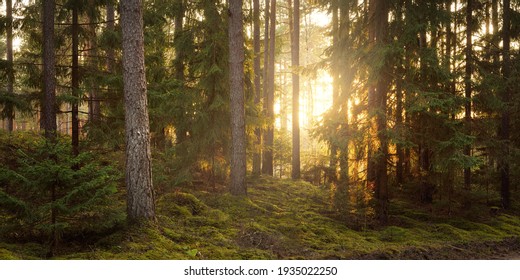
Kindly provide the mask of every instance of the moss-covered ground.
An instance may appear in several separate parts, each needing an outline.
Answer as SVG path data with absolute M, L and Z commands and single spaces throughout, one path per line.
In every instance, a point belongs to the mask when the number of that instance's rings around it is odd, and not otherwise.
M 500 213 L 474 220 L 436 216 L 426 209 L 411 206 L 397 200 L 392 203 L 390 224 L 383 226 L 365 220 L 358 214 L 347 217 L 340 217 L 330 209 L 330 199 L 329 190 L 301 181 L 282 180 L 262 177 L 250 180 L 248 197 L 233 197 L 223 188 L 190 187 L 167 190 L 159 195 L 157 203 L 157 224 L 129 227 L 122 224 L 109 231 L 66 239 L 62 240 L 54 259 L 342 259 L 405 258 L 420 259 L 431 258 L 444 259 L 501 258 L 520 251 L 520 218 L 515 215 Z M 0 259 L 45 259 L 46 246 L 38 243 L 21 243 L 2 241 L 0 245 Z

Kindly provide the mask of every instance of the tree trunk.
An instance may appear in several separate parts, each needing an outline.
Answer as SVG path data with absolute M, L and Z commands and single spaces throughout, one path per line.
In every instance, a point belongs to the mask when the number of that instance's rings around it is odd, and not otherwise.
M 185 65 L 184 67 L 185 59 L 185 50 L 179 45 L 183 44 L 180 42 L 184 27 L 183 28 L 183 23 L 185 15 L 185 7 L 184 0 L 177 0 L 177 13 L 175 16 L 174 39 L 174 42 L 177 47 L 175 51 L 176 51 L 176 56 L 174 60 L 175 76 L 176 80 L 181 83 L 181 88 L 184 88 L 185 78 Z M 187 136 L 187 130 L 185 124 L 175 128 L 176 130 L 176 143 L 182 143 L 186 140 Z M 178 117 L 184 119 L 187 117 L 183 110 Z
M 254 0 L 253 5 L 253 32 L 254 58 L 253 62 L 254 66 L 254 81 L 255 101 L 255 105 L 259 106 L 261 102 L 261 81 L 260 58 L 260 7 L 259 0 Z M 253 175 L 260 175 L 261 171 L 261 129 L 256 127 L 255 131 L 255 135 L 253 159 L 253 164 L 252 171 Z
M 299 113 L 299 68 L 299 57 L 300 25 L 300 0 L 294 0 L 293 28 L 291 44 L 292 64 L 292 85 L 293 89 L 292 104 L 292 170 L 291 174 L 293 179 L 300 179 L 300 136 Z
M 106 27 L 109 32 L 115 32 L 115 12 L 113 0 L 107 0 L 106 9 L 106 19 L 107 23 Z M 108 48 L 106 55 L 107 55 L 106 66 L 107 64 L 107 70 L 110 74 L 114 74 L 115 54 L 115 52 L 113 48 Z
M 269 21 L 270 13 L 270 0 L 265 0 L 265 7 L 264 38 L 264 66 L 263 75 L 264 79 L 263 92 L 263 116 L 268 118 L 268 107 L 269 85 L 269 48 L 269 30 L 270 19 Z M 267 130 L 264 130 L 262 140 L 262 164 L 261 168 L 262 170 L 262 174 L 269 174 L 268 161 L 267 163 L 268 148 L 266 143 L 267 135 Z
M 499 128 L 499 138 L 503 146 L 503 152 L 500 156 L 499 163 L 499 169 L 501 181 L 501 192 L 502 206 L 506 209 L 510 209 L 510 168 L 509 161 L 510 151 L 509 147 L 510 129 L 510 110 L 511 94 L 510 77 L 511 73 L 510 52 L 510 33 L 511 27 L 510 4 L 510 0 L 503 0 L 503 28 L 502 32 L 503 48 L 503 60 L 502 71 L 504 82 L 506 85 L 501 94 L 501 98 L 504 108 L 503 107 Z
M 55 139 L 57 130 L 56 115 L 56 81 L 54 39 L 54 14 L 55 4 L 54 0 L 44 0 L 43 7 L 43 36 L 44 40 L 43 45 L 43 60 L 44 98 L 42 106 L 42 116 L 41 127 L 44 131 L 46 138 L 51 139 L 49 140 Z
M 94 24 L 95 20 L 93 16 L 89 13 L 88 19 L 90 24 L 88 27 L 88 62 L 89 70 L 93 73 L 99 71 L 98 66 L 98 55 L 96 37 L 96 27 Z M 94 124 L 100 120 L 101 116 L 100 100 L 96 88 L 96 86 L 92 81 L 89 86 L 90 87 L 89 92 L 89 122 L 91 125 Z M 94 6 L 95 4 L 93 0 L 89 0 L 89 5 Z
M 55 61 L 54 36 L 54 22 L 55 4 L 54 0 L 44 0 L 43 5 L 43 36 L 44 40 L 43 45 L 43 88 L 44 94 L 42 107 L 42 117 L 43 121 L 40 122 L 46 138 L 51 144 L 56 142 L 57 133 L 56 112 L 56 94 Z M 51 223 L 53 227 L 51 231 L 50 250 L 47 257 L 52 257 L 58 242 L 58 235 L 55 228 L 57 217 L 56 207 L 51 207 L 50 215 Z M 51 192 L 51 203 L 54 203 L 56 199 L 56 183 L 51 182 L 49 188 Z M 50 152 L 49 157 L 50 160 L 56 160 L 56 155 Z
M 72 131 L 72 154 L 76 157 L 79 153 L 79 103 L 80 99 L 79 92 L 79 31 L 78 14 L 78 10 L 77 5 L 73 5 L 72 10 L 72 64 L 71 83 L 71 87 L 72 91 L 73 101 L 71 105 Z
M 467 134 L 471 134 L 471 105 L 472 87 L 471 83 L 472 71 L 472 29 L 473 21 L 472 17 L 473 9 L 473 0 L 467 0 L 466 15 L 466 42 L 465 57 L 466 59 L 465 72 L 465 129 Z M 464 187 L 466 190 L 470 190 L 471 180 L 471 169 L 468 167 L 464 167 Z M 464 148 L 464 155 L 469 157 L 471 154 L 471 145 L 466 145 Z
M 7 95 L 14 96 L 14 80 L 13 57 L 13 28 L 12 5 L 12 0 L 6 0 L 6 49 L 7 71 Z M 11 133 L 14 129 L 14 121 L 15 113 L 13 103 L 5 104 L 6 108 L 7 118 L 7 130 Z
M 331 69 L 331 73 L 333 81 L 332 86 L 332 106 L 334 114 L 339 111 L 339 104 L 340 80 L 338 63 L 339 57 L 340 48 L 338 44 L 339 38 L 339 0 L 334 0 L 331 2 L 332 16 L 332 45 L 333 49 L 332 54 Z M 329 167 L 331 170 L 331 174 L 332 176 L 331 181 L 333 182 L 337 181 L 338 148 L 336 143 L 336 139 L 331 139 L 330 144 L 330 160 Z M 331 137 L 338 137 L 336 133 Z
M 274 90 L 275 54 L 276 8 L 276 0 L 271 0 L 271 10 L 269 20 L 270 20 L 269 37 L 270 37 L 269 42 L 268 57 L 266 89 L 264 96 L 264 101 L 266 105 L 266 114 L 269 124 L 264 139 L 265 139 L 263 155 L 263 160 L 262 173 L 272 176 L 273 174 L 273 165 L 274 131 Z
M 123 60 L 123 79 L 125 103 L 126 160 L 127 211 L 127 217 L 130 224 L 144 220 L 155 220 L 155 196 L 152 183 L 152 174 L 147 93 L 144 58 L 144 36 L 143 31 L 142 4 L 141 0 L 127 0 L 121 2 L 121 17 Z
M 231 132 L 232 136 L 231 157 L 231 183 L 230 190 L 233 195 L 247 195 L 246 180 L 246 144 L 245 121 L 245 101 L 243 83 L 244 85 L 244 44 L 243 29 L 242 0 L 230 0 L 229 5 L 229 63 L 231 115 Z
M 387 125 L 387 115 L 386 117 L 388 77 L 384 69 L 378 72 L 379 76 L 375 90 L 374 103 L 376 114 L 376 134 L 378 145 L 378 150 L 374 160 L 375 178 L 374 186 L 375 190 L 375 197 L 377 201 L 376 208 L 376 216 L 381 223 L 386 223 L 388 219 L 388 179 L 387 170 L 388 148 L 388 141 L 386 133 Z M 381 0 L 374 0 L 374 21 L 375 29 L 374 33 L 376 46 L 382 47 L 387 43 L 388 21 L 388 5 L 387 1 Z M 385 65 L 383 68 L 388 68 Z

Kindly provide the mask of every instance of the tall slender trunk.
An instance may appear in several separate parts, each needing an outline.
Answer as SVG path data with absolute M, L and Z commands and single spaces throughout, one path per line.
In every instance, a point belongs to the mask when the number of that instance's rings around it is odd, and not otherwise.
M 292 172 L 291 174 L 293 179 L 300 179 L 300 136 L 299 113 L 299 85 L 300 81 L 299 72 L 299 57 L 300 25 L 300 0 L 294 0 L 293 28 L 291 46 L 292 52 L 292 81 L 293 85 L 292 108 Z
M 472 85 L 471 81 L 472 75 L 472 29 L 473 21 L 472 17 L 473 9 L 473 0 L 467 0 L 466 15 L 466 44 L 465 55 L 466 57 L 465 74 L 465 129 L 467 134 L 471 134 L 471 109 Z M 471 169 L 467 166 L 464 170 L 464 188 L 469 190 L 471 185 Z M 464 155 L 471 156 L 471 145 L 466 145 L 464 148 Z
M 243 86 L 244 82 L 244 48 L 242 4 L 242 0 L 230 0 L 229 7 L 229 54 L 231 113 L 231 129 L 232 139 L 231 152 L 231 184 L 230 189 L 232 194 L 237 195 L 247 195 L 246 180 L 246 144 L 245 121 L 245 99 Z
M 152 183 L 152 173 L 148 108 L 147 97 L 147 86 L 145 73 L 144 52 L 144 42 L 142 8 L 142 0 L 127 0 L 121 2 L 121 20 L 123 55 L 123 79 L 125 107 L 126 156 L 127 215 L 129 223 L 133 223 L 145 220 L 155 221 L 155 195 Z
M 14 97 L 14 80 L 13 57 L 13 27 L 12 4 L 12 0 L 6 0 L 6 48 L 7 71 L 7 94 Z M 7 130 L 11 133 L 14 129 L 14 124 L 15 112 L 13 104 L 8 104 L 6 109 L 7 117 Z
M 43 45 L 43 92 L 44 92 L 42 108 L 42 115 L 43 121 L 40 122 L 46 138 L 51 145 L 56 142 L 57 133 L 56 112 L 56 95 L 55 60 L 54 37 L 54 22 L 55 4 L 54 0 L 44 0 L 43 5 L 43 36 L 44 40 Z M 51 231 L 50 250 L 47 256 L 52 257 L 55 251 L 58 241 L 58 235 L 56 231 L 55 226 L 57 219 L 57 212 L 56 207 L 52 207 L 50 215 L 51 223 L 53 226 Z M 49 186 L 51 193 L 50 201 L 54 204 L 56 197 L 56 182 L 51 182 Z M 50 160 L 56 160 L 56 155 L 51 152 L 49 155 Z
M 273 176 L 273 165 L 274 131 L 274 88 L 275 56 L 276 12 L 276 0 L 271 0 L 271 10 L 269 18 L 270 22 L 269 33 L 269 44 L 267 72 L 266 91 L 264 98 L 266 113 L 269 123 L 264 139 L 265 139 L 263 157 L 262 173 Z
M 78 9 L 76 5 L 73 5 L 72 10 L 72 65 L 71 86 L 73 99 L 71 112 L 72 122 L 72 152 L 75 157 L 79 154 L 79 105 L 80 101 L 79 90 L 79 32 L 78 13 Z
M 106 6 L 106 19 L 107 23 L 106 27 L 109 32 L 115 32 L 115 10 L 113 1 L 116 1 L 114 0 L 105 0 L 107 1 Z M 114 70 L 115 70 L 114 66 L 115 62 L 115 52 L 113 48 L 108 48 L 106 55 L 107 56 L 106 60 L 107 70 L 110 74 L 114 74 Z
M 370 119 L 369 124 L 368 130 L 369 130 L 368 136 L 367 149 L 367 176 L 366 174 L 367 187 L 370 189 L 374 188 L 375 183 L 376 179 L 375 150 L 376 148 L 374 144 L 376 133 L 376 129 L 375 124 L 373 120 L 373 114 L 376 109 L 376 86 L 370 84 L 368 88 L 368 114 Z M 368 40 L 369 44 L 375 45 L 376 40 L 376 36 L 375 34 L 377 29 L 376 22 L 376 16 L 375 7 L 378 0 L 366 0 L 365 5 L 369 5 L 364 7 L 367 14 L 366 19 L 368 26 Z
M 387 170 L 388 148 L 388 141 L 386 133 L 387 125 L 387 118 L 386 114 L 388 78 L 385 70 L 381 70 L 379 76 L 375 90 L 375 96 L 374 96 L 376 115 L 376 134 L 378 145 L 378 151 L 374 161 L 375 169 L 375 180 L 374 184 L 375 192 L 375 197 L 377 201 L 376 208 L 376 214 L 379 221 L 386 223 L 388 219 L 388 179 Z M 374 6 L 375 43 L 377 47 L 382 47 L 387 43 L 388 21 L 388 5 L 387 1 L 381 0 L 374 0 Z
M 181 46 L 180 48 L 181 42 L 180 42 L 184 27 L 183 23 L 185 15 L 185 5 L 184 0 L 177 0 L 177 13 L 175 16 L 174 39 L 174 42 L 177 47 L 175 51 L 176 51 L 176 56 L 174 60 L 175 76 L 176 80 L 181 83 L 181 87 L 184 87 L 185 77 L 185 65 L 184 67 L 186 52 Z M 183 127 L 176 127 L 176 143 L 182 143 L 186 140 L 187 134 L 187 128 L 182 126 Z M 183 110 L 178 117 L 184 119 L 187 117 Z
M 331 63 L 331 75 L 333 79 L 332 88 L 332 102 L 334 117 L 339 110 L 339 106 L 340 80 L 338 63 L 340 48 L 338 44 L 339 38 L 339 0 L 334 0 L 331 2 L 332 8 L 332 45 L 333 47 Z M 330 143 L 330 162 L 329 164 L 333 178 L 331 178 L 333 182 L 337 181 L 338 148 L 334 138 Z M 336 134 L 332 137 L 338 137 Z
M 54 14 L 55 4 L 54 0 L 44 0 L 43 5 L 43 36 L 44 40 L 43 45 L 43 77 L 44 81 L 43 86 L 43 90 L 44 94 L 42 107 L 42 116 L 41 127 L 45 132 L 45 136 L 49 139 L 55 139 L 57 130 L 56 115 L 56 82 L 54 36 Z
M 90 24 L 87 28 L 88 28 L 88 40 L 87 44 L 88 50 L 88 67 L 93 73 L 98 71 L 98 46 L 96 40 L 96 27 L 94 24 L 95 20 L 93 16 L 89 13 L 88 19 Z M 89 123 L 92 125 L 99 121 L 101 117 L 101 113 L 100 100 L 94 82 L 89 85 L 88 99 L 89 101 L 88 108 L 89 106 Z M 93 0 L 89 0 L 89 5 L 93 6 L 95 4 Z
M 504 105 L 501 116 L 499 128 L 499 138 L 504 146 L 504 149 L 499 160 L 499 169 L 501 181 L 501 192 L 502 206 L 506 209 L 510 209 L 510 168 L 509 161 L 510 151 L 509 147 L 510 133 L 510 110 L 511 90 L 510 81 L 509 81 L 511 74 L 510 49 L 511 12 L 510 7 L 510 0 L 503 0 L 503 27 L 502 31 L 503 55 L 502 74 L 506 85 L 501 94 L 501 99 Z
M 259 0 L 253 0 L 253 34 L 254 56 L 253 64 L 254 68 L 254 77 L 255 105 L 259 106 L 261 102 L 261 80 L 260 57 L 260 5 Z M 253 175 L 259 175 L 261 172 L 261 129 L 256 127 L 255 132 L 254 148 L 253 159 L 253 164 L 252 171 Z
M 268 109 L 269 83 L 269 48 L 269 42 L 270 6 L 270 0 L 265 0 L 265 8 L 264 15 L 265 13 L 264 32 L 264 62 L 263 77 L 264 81 L 263 90 L 263 111 L 264 117 L 268 118 Z M 264 129 L 262 139 L 262 164 L 261 168 L 262 170 L 262 174 L 269 174 L 268 162 L 267 161 L 268 149 L 266 141 L 267 137 L 267 131 L 268 130 Z

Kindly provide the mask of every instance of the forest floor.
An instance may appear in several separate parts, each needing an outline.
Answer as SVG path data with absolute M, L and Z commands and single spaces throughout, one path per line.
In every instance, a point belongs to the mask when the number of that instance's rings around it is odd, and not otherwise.
M 342 217 L 330 208 L 330 190 L 301 181 L 283 180 L 262 177 L 250 180 L 248 198 L 238 198 L 230 195 L 224 187 L 208 188 L 202 185 L 161 190 L 158 195 L 157 208 L 158 224 L 138 227 L 128 227 L 123 222 L 107 231 L 69 236 L 64 236 L 53 259 L 514 259 L 520 257 L 520 217 L 511 213 L 492 213 L 475 218 L 449 217 L 432 213 L 431 207 L 416 206 L 400 201 L 392 201 L 389 225 L 382 226 L 372 222 L 370 207 L 354 210 L 346 217 Z M 39 243 L 0 241 L 0 259 L 44 259 L 48 247 Z M 121 193 L 121 202 L 116 211 L 124 213 L 124 193 Z

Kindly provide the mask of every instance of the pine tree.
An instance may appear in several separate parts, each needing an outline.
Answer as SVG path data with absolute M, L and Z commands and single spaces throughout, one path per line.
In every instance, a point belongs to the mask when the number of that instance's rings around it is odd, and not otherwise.
M 292 67 L 292 83 L 293 87 L 292 102 L 292 171 L 291 173 L 292 179 L 300 179 L 300 135 L 299 112 L 299 88 L 300 90 L 299 81 L 300 83 L 299 74 L 299 62 L 300 30 L 300 0 L 294 0 L 293 26 L 292 31 L 291 45 Z
M 261 103 L 261 78 L 260 55 L 260 5 L 259 0 L 253 0 L 253 48 L 254 55 L 253 59 L 254 69 L 254 85 L 255 99 L 254 101 L 256 106 L 259 107 Z M 255 131 L 253 162 L 252 171 L 253 175 L 261 175 L 261 153 L 260 148 L 262 139 L 261 138 L 261 129 L 256 127 Z
M 7 95 L 13 97 L 14 97 L 14 72 L 13 49 L 13 9 L 12 0 L 6 0 L 6 50 L 7 72 L 6 76 L 7 80 Z M 5 109 L 4 109 L 7 116 L 7 128 L 11 133 L 14 129 L 14 123 L 15 113 L 13 105 L 11 101 L 10 103 L 4 105 Z
M 230 189 L 232 194 L 237 195 L 247 195 L 246 180 L 246 148 L 245 117 L 245 99 L 243 86 L 244 84 L 244 49 L 242 4 L 242 0 L 231 0 L 229 4 L 229 63 L 231 118 L 231 184 Z
M 56 114 L 56 90 L 54 40 L 54 14 L 55 4 L 54 0 L 44 0 L 43 5 L 43 36 L 44 40 L 43 49 L 43 76 L 44 82 L 43 87 L 44 97 L 42 107 L 42 116 L 41 127 L 45 132 L 45 136 L 49 139 L 55 139 L 57 131 Z
M 142 220 L 155 220 L 155 196 L 152 183 L 152 174 L 148 111 L 147 92 L 144 58 L 144 42 L 142 8 L 141 0 L 129 0 L 121 2 L 121 19 L 123 55 L 123 78 L 125 98 L 125 120 L 126 142 L 126 175 L 127 197 L 127 212 L 129 223 L 138 222 Z
M 511 86 L 510 82 L 511 70 L 510 48 L 511 20 L 511 15 L 510 0 L 503 0 L 503 21 L 502 38 L 503 50 L 502 73 L 505 85 L 500 97 L 504 107 L 501 114 L 498 136 L 503 146 L 503 152 L 500 156 L 498 168 L 499 168 L 501 181 L 501 186 L 500 190 L 502 201 L 502 206 L 506 209 L 510 208 L 510 166 L 509 162 L 510 150 L 509 146 L 510 134 L 510 116 Z

